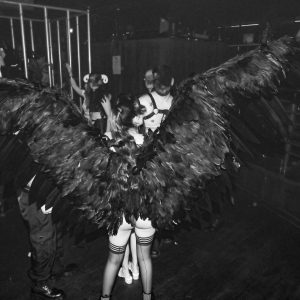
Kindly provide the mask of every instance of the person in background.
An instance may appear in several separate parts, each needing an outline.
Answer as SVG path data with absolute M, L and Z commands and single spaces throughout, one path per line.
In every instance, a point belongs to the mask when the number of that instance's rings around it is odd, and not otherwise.
M 4 42 L 0 42 L 0 77 L 11 79 L 19 78 L 23 78 L 25 76 L 24 75 L 22 71 L 19 59 L 14 49 L 10 46 Z
M 168 65 L 162 65 L 153 71 L 154 85 L 154 89 L 151 93 L 142 95 L 139 99 L 140 104 L 145 108 L 145 113 L 144 111 L 143 117 L 145 128 L 147 132 L 153 132 L 159 127 L 166 116 L 172 104 L 173 98 L 170 92 L 172 87 L 174 83 L 174 80 L 171 69 Z
M 148 93 L 151 93 L 153 91 L 154 87 L 154 78 L 153 69 L 150 69 L 146 71 L 144 77 L 144 81 L 145 87 Z
M 30 256 L 31 262 L 28 274 L 32 284 L 31 289 L 32 299 L 50 299 L 61 300 L 65 297 L 63 291 L 51 287 L 49 280 L 53 274 L 57 253 L 57 234 L 56 225 L 52 223 L 51 209 L 46 208 L 44 204 L 41 208 L 37 205 L 36 199 L 42 203 L 46 200 L 41 193 L 37 193 L 37 189 L 42 189 L 47 200 L 50 194 L 55 198 L 55 190 L 51 189 L 52 194 L 46 188 L 45 181 L 48 177 L 41 172 L 41 165 L 35 161 L 29 153 L 29 149 L 26 144 L 22 141 L 22 132 L 18 131 L 11 134 L 1 136 L 0 158 L 1 182 L 4 184 L 11 184 L 10 188 L 14 191 L 18 199 L 18 205 L 22 216 L 27 225 L 30 244 Z M 56 188 L 56 195 L 60 195 L 58 188 Z
M 138 281 L 139 275 L 139 269 L 136 250 L 136 238 L 134 233 L 132 233 L 129 242 L 130 246 L 127 244 L 122 266 L 119 271 L 118 276 L 124 278 L 126 284 L 131 284 L 133 279 Z M 144 75 L 144 85 L 146 89 L 146 93 L 150 94 L 154 88 L 154 78 L 153 69 L 148 69 Z M 159 239 L 155 236 L 152 248 L 153 248 L 152 252 L 154 253 L 153 257 L 157 257 L 159 253 Z M 132 261 L 129 261 L 130 257 L 130 253 Z M 131 275 L 130 273 L 131 270 Z
M 45 56 L 41 51 L 37 50 L 37 51 L 33 52 L 28 64 L 29 78 L 30 81 L 37 85 L 41 87 L 45 87 L 49 86 L 49 79 L 48 64 Z
M 11 71 L 11 67 L 12 69 L 16 65 L 10 66 L 12 53 L 11 54 L 5 42 L 1 41 L 0 42 L 0 79 L 3 78 L 11 78 L 10 75 L 13 75 Z M 5 215 L 5 211 L 7 208 L 6 190 L 10 190 L 10 186 L 13 185 L 12 182 L 6 182 L 5 178 L 6 176 L 5 172 L 4 172 L 0 168 L 0 217 L 4 217 Z M 1 134 L 0 139 L 0 150 L 3 145 L 7 139 L 8 138 Z M 1 97 L 1 93 L 0 91 L 0 95 Z
M 5 60 L 6 54 L 4 48 L 5 47 L 2 47 L 1 43 L 0 45 L 0 78 L 3 78 L 4 77 L 2 73 L 3 71 L 4 66 L 5 68 Z
M 58 243 L 56 225 L 53 223 L 51 213 L 53 208 L 46 208 L 44 204 L 41 208 L 38 208 L 37 203 L 31 199 L 31 189 L 35 184 L 39 184 L 41 180 L 44 181 L 43 174 L 44 173 L 38 172 L 37 173 L 20 192 L 18 199 L 21 215 L 28 225 L 29 237 L 31 248 L 31 266 L 28 272 L 28 275 L 32 282 L 31 294 L 34 299 L 48 299 L 63 300 L 65 296 L 64 292 L 54 287 L 51 287 L 49 283 L 50 278 L 53 274 L 53 270 L 57 256 L 57 241 Z
M 70 77 L 70 82 L 72 87 L 76 93 L 84 99 L 82 107 L 85 117 L 96 127 L 100 130 L 103 135 L 106 132 L 110 132 L 111 114 L 111 94 L 106 91 L 105 85 L 107 84 L 108 80 L 107 76 L 103 74 L 99 74 L 93 73 L 86 76 L 86 82 L 85 89 L 81 89 L 77 84 L 73 76 L 71 68 L 69 64 L 65 64 L 67 69 Z
M 145 74 L 145 86 L 149 92 L 143 95 L 139 98 L 140 104 L 146 108 L 145 112 L 143 116 L 145 129 L 147 133 L 147 131 L 154 132 L 158 128 L 168 112 L 172 104 L 173 98 L 171 94 L 171 90 L 174 84 L 174 78 L 170 66 L 164 65 L 152 70 L 147 70 Z M 151 252 L 151 256 L 154 258 L 158 257 L 160 253 L 160 243 L 162 239 L 161 234 L 160 232 L 156 231 L 153 243 Z M 171 242 L 171 240 L 167 237 L 162 240 L 167 242 Z

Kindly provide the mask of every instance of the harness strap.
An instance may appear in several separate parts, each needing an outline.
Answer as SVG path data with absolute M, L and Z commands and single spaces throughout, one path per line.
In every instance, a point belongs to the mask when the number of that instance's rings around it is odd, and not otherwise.
M 150 93 L 146 93 L 148 94 L 150 98 L 154 109 L 153 110 L 150 114 L 144 117 L 144 120 L 146 120 L 150 118 L 159 113 L 163 114 L 167 114 L 168 112 L 168 110 L 166 109 L 158 109 L 154 98 L 152 94 Z

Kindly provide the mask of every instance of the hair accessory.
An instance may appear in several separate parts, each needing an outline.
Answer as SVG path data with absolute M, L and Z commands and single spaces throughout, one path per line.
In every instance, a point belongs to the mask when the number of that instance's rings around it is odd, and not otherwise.
M 101 74 L 101 79 L 104 84 L 107 84 L 108 82 L 108 76 L 105 74 Z M 83 80 L 86 84 L 89 80 L 91 74 L 86 74 L 85 76 L 84 74 Z
M 104 74 L 101 74 L 101 78 L 104 84 L 107 84 L 108 82 L 108 76 Z
M 84 74 L 83 80 L 86 84 L 87 83 L 89 79 L 90 75 L 91 74 L 86 74 L 85 76 Z

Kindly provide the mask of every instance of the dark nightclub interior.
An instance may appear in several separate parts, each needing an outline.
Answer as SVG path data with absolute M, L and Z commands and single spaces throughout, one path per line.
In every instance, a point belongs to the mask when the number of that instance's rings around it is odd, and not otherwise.
M 0 300 L 300 300 L 300 0 L 84 0 L 0 0 Z

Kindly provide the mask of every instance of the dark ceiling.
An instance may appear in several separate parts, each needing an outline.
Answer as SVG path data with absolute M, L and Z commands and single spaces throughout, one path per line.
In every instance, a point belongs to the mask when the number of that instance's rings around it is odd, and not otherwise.
M 184 21 L 188 23 L 192 26 L 197 26 L 206 22 L 211 22 L 218 25 L 252 21 L 262 21 L 268 19 L 288 19 L 300 16 L 300 0 L 151 0 L 84 0 L 35 0 L 36 3 L 46 4 L 85 9 L 88 5 L 94 11 L 103 16 L 112 14 L 118 7 L 120 10 L 120 14 L 125 18 L 134 22 L 138 22 L 145 18 L 149 21 L 149 19 L 154 18 L 158 16 L 167 17 L 177 21 Z
M 45 0 L 34 0 L 35 3 L 47 5 L 85 9 L 89 6 L 91 10 L 91 19 L 93 38 L 97 40 L 110 38 L 115 32 L 122 33 L 129 31 L 133 31 L 137 37 L 148 36 L 158 31 L 160 22 L 160 18 L 165 18 L 171 24 L 175 24 L 177 29 L 181 26 L 181 30 L 200 33 L 213 30 L 218 26 L 251 23 L 260 23 L 263 29 L 265 23 L 269 20 L 275 30 L 280 29 L 280 36 L 291 29 L 286 26 L 290 21 L 290 25 L 300 14 L 300 0 L 150 0 Z M 300 27 L 300 23 L 294 24 L 294 31 L 296 30 L 295 25 Z
M 156 30 L 159 26 L 159 19 L 162 17 L 176 24 L 180 24 L 184 27 L 191 31 L 202 32 L 203 30 L 222 25 L 229 25 L 253 22 L 263 24 L 269 21 L 274 24 L 275 27 L 288 21 L 292 21 L 298 16 L 300 16 L 300 0 L 151 0 L 84 0 L 37 0 L 36 3 L 47 4 L 84 9 L 88 6 L 91 6 L 93 24 L 96 26 L 99 35 L 108 35 L 116 31 L 116 22 L 120 31 L 126 31 L 128 27 L 136 31 L 145 32 Z

